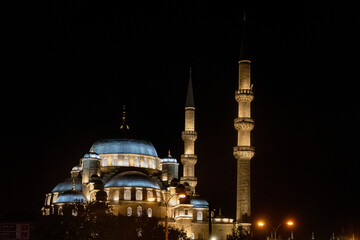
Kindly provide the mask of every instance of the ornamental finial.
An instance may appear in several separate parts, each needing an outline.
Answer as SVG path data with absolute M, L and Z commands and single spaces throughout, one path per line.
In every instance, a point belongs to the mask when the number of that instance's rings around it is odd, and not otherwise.
M 171 153 L 170 155 L 170 150 L 168 150 L 168 158 L 172 158 Z
M 129 127 L 126 123 L 126 111 L 125 104 L 123 105 L 122 116 L 122 125 L 120 127 L 121 130 L 129 130 Z

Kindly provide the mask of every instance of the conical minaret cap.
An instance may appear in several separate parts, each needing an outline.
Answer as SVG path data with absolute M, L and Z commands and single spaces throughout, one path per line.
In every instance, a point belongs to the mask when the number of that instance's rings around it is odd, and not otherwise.
M 247 27 L 248 23 L 247 17 L 246 16 L 244 11 L 244 14 L 242 24 L 242 31 L 240 47 L 240 51 L 239 60 L 250 60 L 250 55 L 249 42 L 248 40 L 249 36 Z
M 192 81 L 192 69 L 190 68 L 189 80 L 187 94 L 185 107 L 195 107 L 194 100 L 193 92 Z

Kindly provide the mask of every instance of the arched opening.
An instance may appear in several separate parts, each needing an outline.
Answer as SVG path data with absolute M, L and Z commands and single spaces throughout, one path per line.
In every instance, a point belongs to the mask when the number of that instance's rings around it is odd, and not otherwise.
M 148 208 L 147 213 L 148 217 L 151 218 L 152 216 L 152 209 L 150 208 Z
M 202 221 L 203 219 L 203 213 L 200 211 L 198 211 L 197 214 L 197 219 L 198 221 Z
M 128 217 L 132 216 L 132 209 L 133 208 L 129 207 L 127 209 L 127 215 Z
M 137 191 L 136 189 L 136 200 L 143 200 L 142 191 L 138 189 Z
M 140 217 L 142 216 L 142 208 L 143 207 L 139 206 L 137 208 L 137 216 Z
M 126 189 L 124 192 L 124 200 L 131 200 L 131 190 L 130 189 Z

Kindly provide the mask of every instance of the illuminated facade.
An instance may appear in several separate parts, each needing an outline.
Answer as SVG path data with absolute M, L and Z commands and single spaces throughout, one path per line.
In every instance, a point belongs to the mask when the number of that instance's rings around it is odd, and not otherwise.
M 123 215 L 131 217 L 138 217 L 144 215 L 150 217 L 158 217 L 163 224 L 166 213 L 169 218 L 169 225 L 184 230 L 191 239 L 209 239 L 209 204 L 196 193 L 195 188 L 198 182 L 195 173 L 195 166 L 198 160 L 195 151 L 195 142 L 197 138 L 197 133 L 195 127 L 195 107 L 193 93 L 191 70 L 185 107 L 185 125 L 182 137 L 184 144 L 184 154 L 180 156 L 183 167 L 183 173 L 179 179 L 178 161 L 169 154 L 166 158 L 159 158 L 155 147 L 149 142 L 143 140 L 124 138 L 100 140 L 94 143 L 80 160 L 80 164 L 73 167 L 71 171 L 71 177 L 56 185 L 52 191 L 46 194 L 45 203 L 42 209 L 43 215 L 63 215 L 65 208 L 98 200 L 108 201 L 114 215 Z M 254 154 L 254 150 L 250 142 L 250 133 L 254 126 L 254 122 L 251 116 L 250 105 L 253 98 L 253 93 L 250 81 L 250 61 L 244 58 L 240 58 L 239 65 L 239 87 L 235 94 L 235 98 L 238 103 L 238 117 L 234 121 L 234 126 L 238 133 L 237 146 L 232 150 L 237 162 L 237 178 L 236 223 L 233 219 L 222 216 L 212 218 L 212 234 L 217 240 L 226 239 L 226 235 L 231 233 L 233 228 L 240 225 L 250 228 L 251 203 L 250 198 L 250 161 Z M 184 186 L 187 193 L 187 199 L 180 199 L 176 193 L 176 189 L 179 185 Z M 124 109 L 121 130 L 128 130 L 129 126 L 125 123 L 125 109 Z M 77 213 L 75 207 L 69 212 L 75 216 Z M 168 201 L 168 208 L 164 203 Z M 155 199 L 152 203 L 149 198 Z
M 190 239 L 207 239 L 209 234 L 209 203 L 197 195 L 195 189 L 197 182 L 195 175 L 195 166 L 197 159 L 195 152 L 195 142 L 197 135 L 195 128 L 195 107 L 193 95 L 191 73 L 190 74 L 185 110 L 185 128 L 181 135 L 184 142 L 184 154 L 180 156 L 184 171 L 179 180 L 178 161 L 169 154 L 166 158 L 159 158 L 155 147 L 149 142 L 142 140 L 124 138 L 100 140 L 91 145 L 89 152 L 80 159 L 80 164 L 73 167 L 71 171 L 71 177 L 60 183 L 46 196 L 45 203 L 42 211 L 44 215 L 64 215 L 66 207 L 71 209 L 68 213 L 78 215 L 75 206 L 97 200 L 100 192 L 106 193 L 106 200 L 110 205 L 114 215 L 123 215 L 131 217 L 146 216 L 159 218 L 161 222 L 164 222 L 166 207 L 164 201 L 169 200 L 168 208 L 169 225 L 186 231 Z M 232 219 L 223 217 L 212 220 L 213 235 L 220 239 L 226 239 L 226 234 L 230 234 L 234 224 Z M 188 197 L 181 200 L 176 194 L 176 187 L 180 184 L 185 187 Z M 123 109 L 123 117 L 122 130 L 129 128 L 125 121 L 125 113 Z M 152 203 L 148 198 L 156 198 Z
M 250 181 L 250 162 L 255 153 L 254 149 L 251 145 L 251 132 L 254 127 L 254 121 L 251 117 L 251 103 L 254 97 L 252 86 L 250 79 L 250 66 L 251 62 L 247 54 L 245 45 L 246 35 L 246 30 L 244 29 L 241 45 L 241 49 L 239 62 L 238 89 L 235 93 L 235 98 L 238 103 L 238 117 L 234 119 L 234 126 L 237 131 L 237 145 L 233 149 L 233 153 L 237 161 L 237 187 L 236 210 L 236 222 L 244 227 L 248 230 L 250 230 L 251 204 Z M 246 20 L 244 15 L 244 28 L 246 27 Z

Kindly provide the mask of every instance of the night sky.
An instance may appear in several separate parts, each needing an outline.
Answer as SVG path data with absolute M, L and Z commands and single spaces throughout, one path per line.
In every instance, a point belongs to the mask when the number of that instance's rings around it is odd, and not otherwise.
M 234 98 L 237 80 L 243 12 L 247 11 L 248 37 L 255 97 L 252 106 L 252 116 L 256 120 L 251 142 L 256 150 L 252 163 L 252 209 L 253 221 L 263 217 L 275 225 L 290 217 L 295 220 L 294 236 L 298 239 L 310 239 L 313 230 L 317 239 L 329 239 L 331 232 L 350 234 L 360 237 L 359 142 L 359 78 L 358 31 L 360 24 L 358 9 L 341 7 L 322 2 L 299 6 L 269 1 L 260 8 L 252 8 L 242 3 L 211 2 L 206 0 L 190 1 L 105 2 L 104 1 L 33 1 L 22 4 L 15 2 L 10 3 L 6 16 L 4 54 L 5 63 L 1 85 L 1 175 L 1 196 L 0 215 L 2 220 L 19 220 L 34 219 L 39 213 L 46 195 L 56 184 L 69 177 L 71 169 L 97 140 L 121 136 L 120 130 L 122 105 L 126 103 L 128 123 L 137 137 L 152 142 L 160 157 L 166 157 L 168 149 L 179 160 L 184 148 L 180 133 L 184 128 L 184 107 L 190 66 L 192 67 L 198 138 L 196 142 L 198 192 L 216 208 L 221 207 L 223 215 L 235 217 L 236 179 L 236 161 L 232 154 L 237 134 L 233 127 L 233 120 L 237 115 L 237 104 Z M 255 237 L 265 237 L 264 231 L 254 228 Z M 288 238 L 289 232 L 282 230 L 280 234 Z

